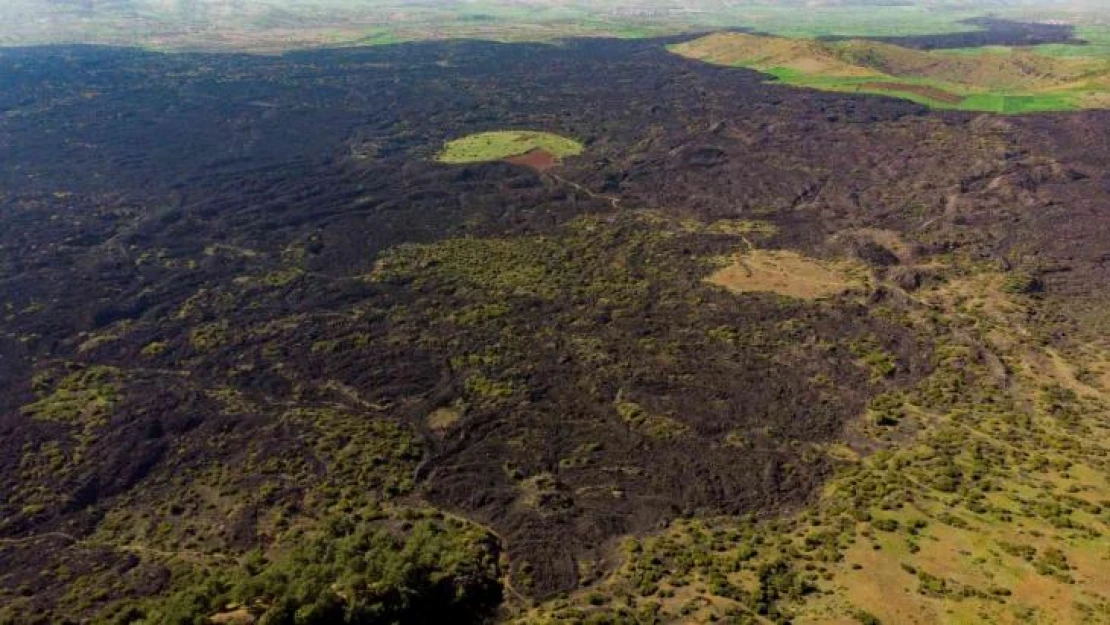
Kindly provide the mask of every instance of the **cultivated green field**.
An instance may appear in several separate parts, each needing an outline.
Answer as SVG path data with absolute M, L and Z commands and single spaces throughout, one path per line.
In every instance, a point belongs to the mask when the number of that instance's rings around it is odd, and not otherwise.
M 526 154 L 538 150 L 545 151 L 557 159 L 577 155 L 583 151 L 583 146 L 577 141 L 551 133 L 531 131 L 492 131 L 469 135 L 449 142 L 437 156 L 437 160 L 444 163 L 457 164 L 493 161 Z

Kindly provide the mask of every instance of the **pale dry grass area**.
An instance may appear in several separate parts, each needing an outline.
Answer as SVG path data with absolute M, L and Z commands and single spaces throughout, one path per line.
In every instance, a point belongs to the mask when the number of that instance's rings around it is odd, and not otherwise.
M 832 296 L 867 285 L 858 265 L 846 261 L 826 262 L 806 257 L 794 251 L 753 249 L 735 256 L 730 263 L 720 268 L 708 277 L 706 281 L 736 293 L 761 292 L 772 292 L 789 297 L 812 300 Z
M 460 411 L 454 408 L 442 407 L 430 413 L 427 419 L 427 426 L 434 432 L 439 434 L 445 431 L 455 424 L 461 417 Z

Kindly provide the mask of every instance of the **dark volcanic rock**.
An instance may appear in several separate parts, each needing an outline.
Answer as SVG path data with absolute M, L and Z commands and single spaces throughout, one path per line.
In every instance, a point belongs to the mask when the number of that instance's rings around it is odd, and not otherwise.
M 880 244 L 870 241 L 866 241 L 855 246 L 854 252 L 856 256 L 865 262 L 873 266 L 880 267 L 885 267 L 899 264 L 900 260 L 893 252 Z
M 874 37 L 870 39 L 923 50 L 994 46 L 1031 46 L 1055 43 L 1079 45 L 1088 43 L 1076 37 L 1074 26 L 1067 24 L 1019 22 L 990 17 L 968 19 L 962 22 L 976 28 L 965 32 L 930 35 Z M 840 37 L 828 37 L 829 40 L 844 39 Z
M 925 256 L 961 250 L 989 259 L 1019 253 L 1071 271 L 1043 275 L 1044 294 L 1087 296 L 1110 277 L 1107 112 L 1006 119 L 926 109 L 897 99 L 816 92 L 768 84 L 755 72 L 709 66 L 669 55 L 658 41 L 587 40 L 551 45 L 445 42 L 256 57 L 233 55 L 168 55 L 121 49 L 62 47 L 0 51 L 0 303 L 0 491 L 0 537 L 16 539 L 53 531 L 89 534 L 114 510 L 149 512 L 210 548 L 239 553 L 268 541 L 275 513 L 296 515 L 323 495 L 354 489 L 385 498 L 412 493 L 491 526 L 505 539 L 515 575 L 533 579 L 529 592 L 540 597 L 575 587 L 579 561 L 604 557 L 607 540 L 653 529 L 683 513 L 769 512 L 806 501 L 832 467 L 807 457 L 806 446 L 837 439 L 874 393 L 913 382 L 928 370 L 929 340 L 878 318 L 850 298 L 816 305 L 757 295 L 737 296 L 705 286 L 706 259 L 744 249 L 742 239 L 677 225 L 663 236 L 629 215 L 640 207 L 680 223 L 746 219 L 769 221 L 778 232 L 761 244 L 820 254 L 830 235 L 847 228 L 881 228 L 901 232 Z M 580 138 L 588 149 L 546 173 L 506 162 L 448 167 L 430 161 L 448 138 L 496 128 L 537 128 Z M 31 578 L 40 609 L 56 607 L 66 588 L 37 574 L 70 556 L 82 572 L 104 555 L 60 537 L 44 562 L 22 547 L 0 549 L 5 588 Z M 418 256 L 421 272 L 373 280 L 376 261 L 391 248 L 447 240 L 496 241 L 465 260 Z M 369 431 L 375 441 L 397 430 L 416 440 L 373 451 L 371 469 L 355 471 L 326 455 Z M 874 384 L 841 344 L 870 335 L 898 362 L 898 374 Z M 166 585 L 165 570 L 116 552 L 104 561 L 128 570 L 139 593 Z M 576 246 L 535 258 L 504 241 L 568 239 L 584 231 Z M 877 267 L 898 264 L 890 249 L 864 243 L 858 255 Z M 326 433 L 311 410 L 359 417 Z M 458 422 L 435 430 L 427 417 L 443 406 L 458 409 Z M 92 365 L 103 380 L 73 390 L 64 380 Z M 928 276 L 899 266 L 890 275 L 908 291 Z M 226 491 L 245 499 L 219 515 L 206 509 Z M 489 290 L 523 276 L 552 288 Z M 1010 33 L 1026 42 L 1063 34 L 1034 29 Z M 190 487 L 215 475 L 224 480 L 197 496 Z M 53 397 L 55 412 L 22 408 Z

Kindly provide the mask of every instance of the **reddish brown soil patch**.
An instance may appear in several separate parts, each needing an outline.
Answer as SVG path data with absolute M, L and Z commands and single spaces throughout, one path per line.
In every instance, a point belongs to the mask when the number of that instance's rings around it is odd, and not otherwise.
M 557 164 L 557 160 L 555 156 L 545 150 L 539 149 L 535 149 L 525 154 L 507 158 L 506 161 L 510 163 L 527 166 L 537 171 L 545 171 L 553 167 Z
M 896 91 L 916 94 L 934 100 L 948 104 L 958 104 L 964 101 L 965 97 L 930 86 L 899 83 L 873 82 L 861 84 L 861 88 L 888 91 Z

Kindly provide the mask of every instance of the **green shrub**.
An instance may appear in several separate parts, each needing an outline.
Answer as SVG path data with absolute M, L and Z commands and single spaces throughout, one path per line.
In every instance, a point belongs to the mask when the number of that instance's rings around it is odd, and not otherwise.
M 392 625 L 396 623 L 439 622 L 466 623 L 486 620 L 502 599 L 496 539 L 478 528 L 442 524 L 426 519 L 415 521 L 405 535 L 376 524 L 357 524 L 345 518 L 332 518 L 322 533 L 297 544 L 271 563 L 255 553 L 235 570 L 219 572 L 144 609 L 129 608 L 122 611 L 130 620 L 169 625 L 201 625 L 209 622 L 209 617 L 231 602 L 250 607 L 261 625 Z

